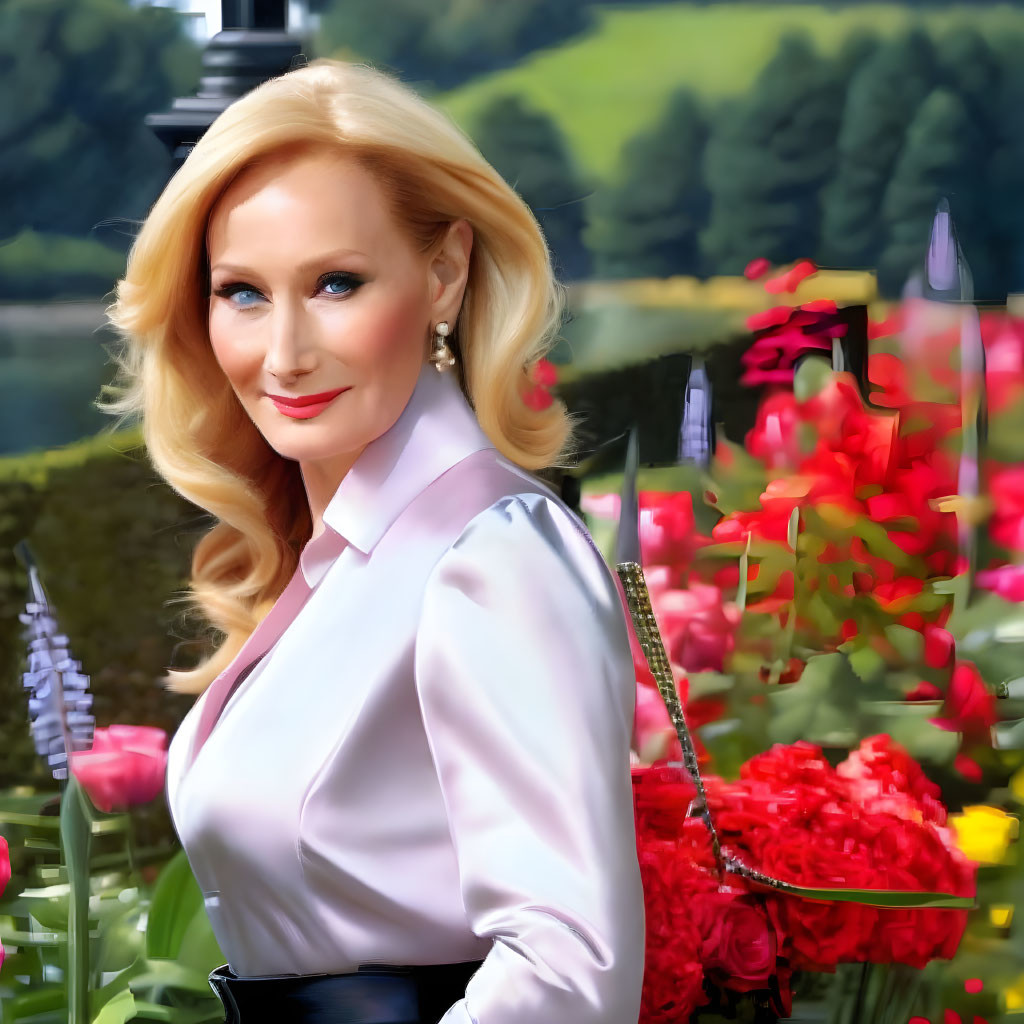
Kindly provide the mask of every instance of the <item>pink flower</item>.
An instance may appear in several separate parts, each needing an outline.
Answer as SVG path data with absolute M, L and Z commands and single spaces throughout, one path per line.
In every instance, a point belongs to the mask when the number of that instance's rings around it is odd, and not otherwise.
M 1013 602 L 1024 602 L 1024 564 L 1002 565 L 1000 567 L 979 571 L 976 576 L 976 582 L 980 588 L 989 590 L 997 594 L 1005 600 Z
M 794 292 L 800 283 L 806 278 L 817 272 L 817 267 L 812 261 L 805 259 L 796 263 L 792 268 L 780 275 L 767 281 L 764 286 L 765 290 L 771 294 L 777 294 L 783 291 Z
M 678 739 L 663 699 L 651 676 L 651 683 L 637 681 L 633 739 L 633 744 L 642 762 L 649 763 L 665 758 L 671 758 L 674 744 L 678 748 Z M 688 692 L 688 680 L 677 666 L 673 666 L 673 675 L 680 703 L 685 706 Z
M 529 375 L 529 381 L 523 393 L 523 401 L 532 409 L 541 410 L 550 406 L 554 399 L 549 389 L 557 383 L 557 370 L 548 360 L 541 358 L 532 368 Z
M 0 894 L 2 894 L 11 876 L 11 870 L 8 846 L 6 839 L 0 835 Z M 2 966 L 4 958 L 4 950 L 2 944 L 0 944 L 0 966 Z
M 691 672 L 708 670 L 722 672 L 725 656 L 733 650 L 735 640 L 734 635 L 741 617 L 739 609 L 733 604 L 724 600 L 721 589 L 715 585 L 694 582 L 686 590 L 670 589 L 651 594 L 652 608 L 665 641 L 670 660 Z
M 755 280 L 761 277 L 770 270 L 771 264 L 768 259 L 761 257 L 750 261 L 744 269 L 744 277 L 749 280 Z
M 153 799 L 162 791 L 165 782 L 167 734 L 162 728 L 116 724 L 104 728 L 96 728 L 92 750 L 71 752 L 70 759 L 72 772 L 97 808 L 106 812 L 147 802 Z
M 639 510 L 639 535 L 643 565 L 674 565 L 688 562 L 699 541 L 696 531 L 693 511 L 692 496 L 689 491 L 671 492 L 641 491 L 638 496 Z
M 589 516 L 601 519 L 618 520 L 620 513 L 621 499 L 619 494 L 608 492 L 610 493 L 582 494 L 580 501 L 580 508 Z

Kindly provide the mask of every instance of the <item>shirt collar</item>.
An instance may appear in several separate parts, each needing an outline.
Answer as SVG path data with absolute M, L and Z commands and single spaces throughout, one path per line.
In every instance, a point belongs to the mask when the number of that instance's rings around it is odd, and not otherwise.
M 364 449 L 341 482 L 323 514 L 324 532 L 304 549 L 300 564 L 308 584 L 314 587 L 341 548 L 338 538 L 368 554 L 411 501 L 439 476 L 474 452 L 495 447 L 483 431 L 459 385 L 454 371 L 439 373 L 429 361 L 422 368 L 410 400 L 394 425 Z M 328 539 L 331 532 L 338 536 Z

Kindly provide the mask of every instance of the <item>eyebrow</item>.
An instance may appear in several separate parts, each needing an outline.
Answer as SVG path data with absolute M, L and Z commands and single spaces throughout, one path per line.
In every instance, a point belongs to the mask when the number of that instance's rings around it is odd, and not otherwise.
M 300 272 L 305 272 L 332 260 L 346 256 L 356 255 L 366 257 L 366 254 L 357 250 L 347 249 L 338 249 L 318 256 L 299 264 L 297 268 Z M 218 263 L 211 268 L 211 273 L 219 270 L 236 274 L 249 274 L 254 272 L 250 269 L 236 264 Z

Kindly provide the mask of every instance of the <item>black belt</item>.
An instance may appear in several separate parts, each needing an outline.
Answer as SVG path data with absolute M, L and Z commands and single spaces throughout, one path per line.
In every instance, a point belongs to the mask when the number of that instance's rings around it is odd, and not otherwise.
M 210 973 L 208 981 L 225 1008 L 225 1024 L 393 1024 L 436 1024 L 452 1004 L 463 997 L 469 980 L 484 961 L 477 960 L 449 964 L 404 966 L 373 964 L 360 966 L 356 973 L 239 977 L 225 964 Z

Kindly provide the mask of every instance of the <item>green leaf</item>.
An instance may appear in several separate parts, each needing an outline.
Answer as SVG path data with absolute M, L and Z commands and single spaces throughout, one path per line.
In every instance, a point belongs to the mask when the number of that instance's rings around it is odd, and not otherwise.
M 793 390 L 794 396 L 798 402 L 802 403 L 807 401 L 822 391 L 832 379 L 833 373 L 830 360 L 814 356 L 810 356 L 800 361 L 794 374 L 793 381 Z
M 136 1005 L 134 997 L 129 989 L 125 989 L 108 1001 L 93 1019 L 93 1024 L 125 1024 L 135 1016 L 136 1010 Z
M 729 692 L 735 685 L 735 680 L 733 676 L 712 671 L 702 671 L 688 674 L 688 693 L 689 699 L 696 699 Z
M 997 723 L 994 727 L 994 746 L 998 749 L 1024 749 L 1024 718 L 1013 721 Z
M 69 772 L 67 785 L 62 798 L 60 816 L 60 834 L 70 886 L 69 912 L 67 926 L 68 943 L 67 952 L 67 976 L 69 1024 L 87 1024 L 89 999 L 89 909 L 90 887 L 89 861 L 92 821 L 91 802 L 73 772 Z
M 825 746 L 853 746 L 859 737 L 860 715 L 857 696 L 862 685 L 852 670 L 846 656 L 838 652 L 809 658 L 801 678 L 795 683 L 782 685 L 768 695 L 774 712 L 767 731 L 772 742 L 792 743 L 802 739 Z
M 897 651 L 906 664 L 918 664 L 923 658 L 923 651 L 924 647 L 923 636 L 919 631 L 897 624 L 886 626 L 884 631 L 887 639 Z
M 225 963 L 227 959 L 220 947 L 213 932 L 205 907 L 200 907 L 196 912 L 182 939 L 177 959 L 182 966 L 193 968 L 207 976 L 211 970 Z
M 156 882 L 147 922 L 146 950 L 147 956 L 172 959 L 178 955 L 183 937 L 188 929 L 197 910 L 201 909 L 205 915 L 205 906 L 201 891 L 196 881 L 184 850 L 179 850 L 164 867 Z

